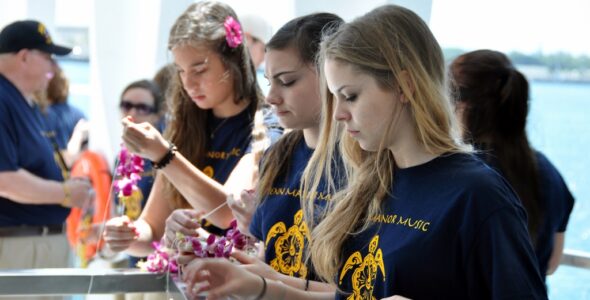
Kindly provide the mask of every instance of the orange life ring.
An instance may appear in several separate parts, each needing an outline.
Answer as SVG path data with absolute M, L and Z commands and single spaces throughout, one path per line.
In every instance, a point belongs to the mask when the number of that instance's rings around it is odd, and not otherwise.
M 73 165 L 70 176 L 72 178 L 78 177 L 87 178 L 91 183 L 95 192 L 94 204 L 91 216 L 91 220 L 81 220 L 85 217 L 81 208 L 72 208 L 70 213 L 66 221 L 67 229 L 67 237 L 70 244 L 76 251 L 82 263 L 82 268 L 93 258 L 97 251 L 98 242 L 88 242 L 83 239 L 85 232 L 80 230 L 84 226 L 82 223 L 88 222 L 87 226 L 91 224 L 102 224 L 111 217 L 109 204 L 109 199 L 111 180 L 111 176 L 108 165 L 105 159 L 97 153 L 87 150 L 82 153 L 80 157 Z M 103 241 L 100 241 L 100 245 L 104 245 Z M 78 248 L 83 245 L 82 249 Z

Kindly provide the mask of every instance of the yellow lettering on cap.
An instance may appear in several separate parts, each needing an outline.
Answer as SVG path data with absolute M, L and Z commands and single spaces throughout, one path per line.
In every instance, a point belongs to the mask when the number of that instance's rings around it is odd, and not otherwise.
M 51 37 L 50 37 L 48 32 L 43 24 L 39 23 L 38 28 L 38 32 L 45 37 L 45 40 L 46 44 L 52 44 L 52 42 Z

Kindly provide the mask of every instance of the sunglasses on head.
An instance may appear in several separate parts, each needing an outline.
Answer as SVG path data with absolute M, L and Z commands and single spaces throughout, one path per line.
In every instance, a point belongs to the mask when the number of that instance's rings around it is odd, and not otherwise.
M 122 100 L 119 105 L 122 110 L 126 112 L 128 112 L 132 109 L 134 108 L 138 114 L 143 115 L 147 115 L 153 113 L 155 113 L 155 108 L 152 106 L 145 104 L 142 103 L 136 104 L 126 100 Z

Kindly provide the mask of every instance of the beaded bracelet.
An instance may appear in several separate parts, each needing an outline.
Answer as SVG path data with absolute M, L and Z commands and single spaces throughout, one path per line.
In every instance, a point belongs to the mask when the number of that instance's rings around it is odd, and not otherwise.
M 161 160 L 157 162 L 152 161 L 152 165 L 154 169 L 161 169 L 168 165 L 174 157 L 177 150 L 176 146 L 173 143 L 169 142 L 169 147 L 167 152 Z

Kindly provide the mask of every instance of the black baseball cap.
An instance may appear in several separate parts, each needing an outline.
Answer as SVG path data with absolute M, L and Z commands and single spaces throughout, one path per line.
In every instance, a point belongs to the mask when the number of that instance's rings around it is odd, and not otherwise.
M 68 55 L 73 49 L 66 47 L 54 44 L 45 26 L 40 22 L 32 20 L 25 20 L 23 21 L 16 21 L 6 26 L 0 33 L 0 53 L 12 53 L 20 51 L 22 49 L 36 49 L 48 53 L 58 55 Z

